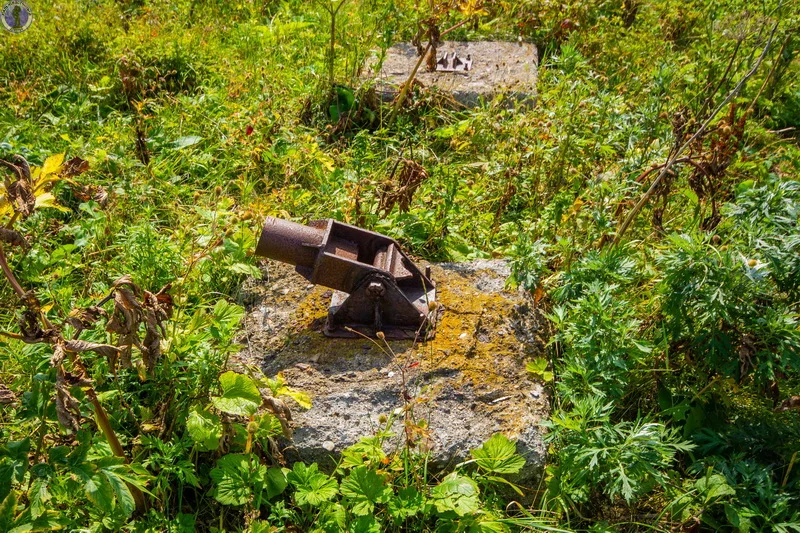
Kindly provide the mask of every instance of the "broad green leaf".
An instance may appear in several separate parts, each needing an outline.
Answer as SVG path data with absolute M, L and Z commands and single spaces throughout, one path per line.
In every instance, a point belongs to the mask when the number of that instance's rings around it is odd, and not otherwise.
M 705 494 L 705 499 L 706 503 L 712 503 L 716 500 L 724 496 L 731 496 L 737 493 L 727 482 L 725 477 L 719 474 L 711 474 L 701 478 L 694 484 L 700 494 Z
M 373 515 L 359 516 L 351 525 L 350 530 L 351 533 L 380 533 L 383 531 L 380 523 Z
M 287 485 L 286 476 L 280 468 L 274 467 L 268 468 L 260 463 L 256 456 L 249 454 L 229 454 L 218 459 L 216 468 L 212 469 L 209 475 L 216 484 L 214 496 L 219 502 L 228 505 L 243 505 L 254 500 L 257 504 L 281 494 Z
M 13 460 L 7 457 L 0 459 L 0 501 L 4 500 L 7 495 L 11 492 L 12 485 L 15 475 L 16 466 Z
M 95 474 L 85 483 L 84 488 L 85 493 L 88 499 L 94 504 L 97 509 L 106 514 L 112 513 L 114 506 L 114 492 L 112 487 L 107 478 L 99 474 Z
M 102 470 L 114 492 L 116 498 L 116 502 L 122 509 L 126 516 L 130 516 L 135 509 L 135 501 L 129 488 L 123 480 L 112 469 L 102 469 Z
M 380 439 L 376 437 L 363 437 L 360 441 L 342 451 L 342 458 L 340 464 L 340 469 L 346 469 L 361 466 L 367 463 L 378 464 L 387 457 L 382 448 Z
M 197 405 L 189 414 L 186 424 L 187 430 L 190 436 L 195 443 L 199 451 L 213 451 L 218 449 L 223 429 L 218 416 L 212 413 L 206 412 Z
M 457 515 L 462 516 L 472 513 L 478 510 L 480 506 L 479 495 L 479 489 L 475 481 L 468 477 L 462 476 L 454 472 L 444 478 L 441 483 L 432 489 L 431 494 L 432 501 L 438 512 L 442 513 L 450 511 L 455 512 Z
M 290 483 L 296 487 L 295 496 L 295 500 L 298 505 L 310 505 L 315 507 L 333 499 L 338 492 L 338 484 L 335 479 L 318 471 L 317 463 L 307 466 L 301 462 L 296 462 L 293 467 L 293 470 L 288 473 L 287 478 Z
M 529 361 L 526 365 L 526 371 L 529 373 L 545 382 L 551 382 L 554 378 L 554 374 L 550 371 L 547 370 L 548 363 L 547 359 L 543 357 L 539 357 L 532 361 Z
M 280 467 L 270 467 L 267 471 L 265 490 L 267 499 L 271 499 L 280 494 L 285 490 L 288 484 L 286 477 L 286 475 Z
M 44 514 L 29 522 L 23 523 L 9 530 L 8 533 L 42 533 L 56 531 L 66 529 L 71 523 L 68 519 L 63 517 L 59 511 L 51 510 L 47 510 Z M 16 522 L 19 523 L 24 516 L 18 517 Z
M 516 446 L 514 442 L 510 440 L 501 433 L 495 433 L 491 438 L 484 443 L 481 447 L 471 451 L 471 453 L 479 467 L 489 472 L 503 474 L 514 474 L 519 472 L 525 463 L 525 459 L 516 453 Z
M 255 436 L 260 439 L 264 439 L 280 435 L 283 433 L 283 429 L 279 419 L 274 415 L 270 413 L 265 413 L 256 419 L 258 426 L 255 432 Z
M 368 515 L 373 512 L 376 504 L 388 502 L 392 495 L 392 488 L 386 482 L 383 476 L 364 466 L 360 466 L 352 470 L 349 476 L 342 481 L 341 490 L 342 495 L 352 501 L 351 512 L 358 516 Z
M 738 533 L 749 533 L 751 526 L 751 521 L 747 513 L 726 502 L 724 508 L 726 517 L 733 526 L 737 529 Z
M 399 490 L 397 496 L 391 499 L 388 505 L 388 509 L 391 516 L 397 521 L 402 521 L 417 514 L 423 510 L 425 502 L 422 494 L 414 486 L 410 486 Z
M 314 532 L 339 533 L 346 531 L 347 519 L 347 513 L 344 507 L 338 503 L 325 506 L 318 516 L 316 523 L 317 528 L 313 529 Z
M 173 143 L 173 150 L 180 150 L 194 145 L 198 143 L 203 139 L 199 136 L 186 136 L 176 139 Z
M 216 500 L 225 505 L 243 505 L 250 501 L 254 495 L 253 489 L 259 490 L 266 475 L 266 467 L 260 464 L 256 456 L 240 454 L 228 454 L 219 459 L 215 468 L 210 471 L 209 475 L 216 485 L 214 496 Z
M 231 272 L 250 276 L 256 279 L 261 279 L 261 272 L 258 267 L 253 265 L 249 265 L 244 263 L 235 263 L 228 267 Z
M 215 305 L 212 312 L 213 321 L 227 331 L 237 327 L 241 321 L 245 314 L 245 310 L 240 306 L 229 302 L 221 298 Z
M 16 494 L 14 491 L 10 491 L 0 503 L 0 531 L 9 531 L 14 522 L 17 500 Z
M 752 179 L 747 179 L 749 180 L 744 180 L 735 186 L 737 196 L 740 196 L 755 187 L 756 182 Z
M 237 373 L 232 371 L 228 371 L 221 375 L 219 379 L 223 392 L 221 397 L 212 398 L 212 402 L 215 407 L 220 410 L 234 415 L 247 416 L 253 415 L 261 405 L 262 399 L 259 391 L 252 379 L 245 375 Z
M 51 497 L 48 490 L 47 481 L 41 478 L 36 478 L 33 481 L 28 492 L 28 499 L 30 503 L 30 508 L 31 516 L 35 519 L 42 515 L 47 509 L 47 504 Z
M 30 448 L 30 439 L 26 438 L 19 441 L 10 441 L 0 447 L 0 477 L 0 481 L 8 477 L 7 470 L 11 470 L 11 478 L 13 482 L 22 483 L 29 464 L 28 455 Z

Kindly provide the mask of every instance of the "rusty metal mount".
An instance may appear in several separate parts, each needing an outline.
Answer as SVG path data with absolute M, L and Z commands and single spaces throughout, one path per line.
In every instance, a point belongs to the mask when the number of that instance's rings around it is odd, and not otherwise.
M 459 58 L 455 52 L 450 53 L 445 52 L 443 56 L 437 60 L 436 67 L 436 72 L 466 72 L 471 70 L 472 66 L 472 59 L 469 53 L 466 58 L 467 59 Z
M 400 248 L 399 244 L 389 237 L 330 219 L 311 221 L 308 226 L 284 220 L 267 217 L 255 254 L 295 265 L 297 272 L 312 283 L 335 289 L 324 330 L 325 335 L 332 337 L 357 337 L 361 334 L 374 337 L 380 331 L 389 339 L 432 339 L 435 333 L 435 325 L 442 312 L 441 306 L 432 306 L 436 296 L 435 284 L 430 278 L 429 268 L 423 273 Z

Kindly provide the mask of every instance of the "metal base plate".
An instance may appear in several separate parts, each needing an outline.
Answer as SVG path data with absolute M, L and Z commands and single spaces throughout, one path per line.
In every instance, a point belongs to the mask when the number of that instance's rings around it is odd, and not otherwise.
M 354 324 L 348 324 L 332 326 L 330 317 L 337 311 L 344 301 L 348 298 L 349 294 L 339 291 L 334 291 L 323 331 L 325 336 L 336 338 L 361 338 L 365 337 L 376 338 L 377 331 L 372 325 Z M 395 340 L 432 340 L 435 336 L 436 323 L 443 310 L 440 305 L 433 319 L 433 323 L 423 328 L 419 332 L 415 329 L 392 326 L 385 326 L 381 329 L 386 339 Z M 427 295 L 428 301 L 435 301 L 435 289 L 431 289 Z

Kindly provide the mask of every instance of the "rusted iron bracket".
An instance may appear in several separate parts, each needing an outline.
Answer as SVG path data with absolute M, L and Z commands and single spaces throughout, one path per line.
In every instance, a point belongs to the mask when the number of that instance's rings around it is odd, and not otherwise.
M 450 53 L 445 52 L 443 56 L 437 60 L 436 67 L 436 72 L 466 72 L 472 69 L 472 59 L 470 54 L 467 55 L 465 59 L 458 57 L 455 52 Z
M 429 266 L 423 273 L 400 248 L 399 244 L 389 237 L 330 219 L 312 221 L 308 225 L 267 217 L 255 254 L 295 265 L 297 272 L 312 283 L 335 289 L 332 299 L 324 331 L 325 335 L 332 337 L 359 337 L 351 330 L 373 337 L 379 332 L 392 339 L 431 339 L 434 335 L 436 322 L 441 314 L 442 308 L 434 304 L 436 295 L 435 283 L 430 279 Z

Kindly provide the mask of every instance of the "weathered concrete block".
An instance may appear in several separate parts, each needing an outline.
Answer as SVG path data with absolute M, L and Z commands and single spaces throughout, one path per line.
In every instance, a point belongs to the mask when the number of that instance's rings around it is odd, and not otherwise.
M 457 102 L 467 106 L 475 106 L 483 99 L 488 101 L 502 91 L 517 101 L 532 99 L 535 95 L 538 67 L 538 54 L 536 46 L 530 43 L 481 41 L 477 42 L 460 42 L 446 41 L 437 49 L 437 57 L 454 53 L 461 58 L 472 57 L 472 68 L 466 72 L 428 72 L 424 62 L 417 72 L 416 79 L 426 87 L 434 87 L 441 91 L 450 93 Z M 383 99 L 390 100 L 395 97 L 401 84 L 405 83 L 419 58 L 416 48 L 407 42 L 392 46 L 388 51 L 380 71 L 376 73 L 370 69 L 368 76 L 377 80 L 376 87 Z M 376 66 L 377 58 L 371 63 Z
M 542 353 L 541 320 L 532 301 L 520 291 L 506 292 L 503 284 L 510 271 L 503 261 L 477 261 L 472 263 L 434 265 L 431 273 L 437 284 L 437 298 L 445 308 L 435 339 L 423 343 L 327 338 L 322 333 L 331 291 L 310 285 L 286 265 L 269 261 L 264 281 L 246 283 L 244 293 L 249 309 L 246 322 L 246 348 L 232 360 L 232 367 L 244 363 L 260 365 L 268 376 L 282 371 L 290 385 L 311 394 L 314 404 L 307 412 L 293 405 L 293 441 L 285 452 L 287 459 L 317 462 L 330 469 L 341 450 L 384 427 L 379 418 L 403 407 L 403 372 L 415 419 L 426 419 L 429 433 L 419 443 L 431 451 L 432 466 L 445 469 L 470 458 L 469 450 L 479 446 L 497 431 L 518 440 L 518 451 L 528 460 L 517 481 L 531 485 L 540 475 L 546 452 L 538 422 L 548 414 L 547 393 L 542 384 L 531 379 L 525 371 L 525 362 Z M 403 417 L 392 429 L 398 435 L 391 445 L 402 446 Z

